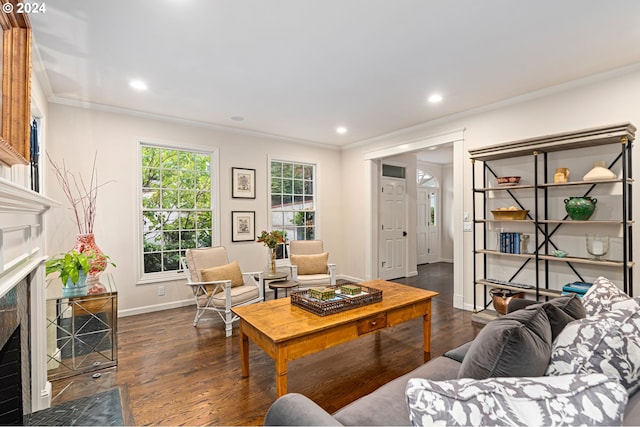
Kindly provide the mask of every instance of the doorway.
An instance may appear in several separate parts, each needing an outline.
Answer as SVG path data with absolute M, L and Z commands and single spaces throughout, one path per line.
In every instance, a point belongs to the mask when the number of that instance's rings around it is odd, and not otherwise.
M 464 176 L 463 172 L 464 154 L 464 130 L 462 129 L 384 148 L 365 153 L 364 158 L 366 167 L 367 191 L 366 196 L 369 215 L 365 217 L 365 228 L 370 231 L 365 234 L 365 278 L 368 280 L 380 277 L 379 248 L 380 215 L 379 202 L 382 159 L 405 154 L 422 152 L 432 147 L 443 145 L 449 145 L 453 151 L 451 198 L 450 204 L 447 208 L 450 213 L 450 229 L 445 232 L 450 234 L 452 243 L 452 261 L 461 268 L 454 268 L 453 290 L 454 294 L 454 307 L 459 308 L 464 308 L 463 287 L 464 274 L 463 221 L 463 186 Z M 408 223 L 411 228 L 409 237 L 414 243 L 409 244 L 410 248 L 415 244 L 415 224 Z M 415 265 L 415 248 L 409 252 L 409 257 L 413 258 L 408 265 Z M 461 196 L 453 198 L 453 193 Z M 441 193 L 441 199 L 446 196 Z

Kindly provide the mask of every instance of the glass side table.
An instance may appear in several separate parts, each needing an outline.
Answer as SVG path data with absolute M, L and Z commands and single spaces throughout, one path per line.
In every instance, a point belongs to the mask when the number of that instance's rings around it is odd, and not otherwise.
M 112 275 L 108 273 L 101 273 L 98 279 L 103 288 L 98 292 L 82 296 L 66 297 L 62 296 L 62 284 L 59 278 L 46 280 L 47 356 L 48 379 L 53 380 L 117 365 L 117 290 Z

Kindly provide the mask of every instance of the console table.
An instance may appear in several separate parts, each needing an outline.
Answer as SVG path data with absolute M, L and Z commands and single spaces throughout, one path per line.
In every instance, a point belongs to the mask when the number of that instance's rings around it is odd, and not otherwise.
M 108 273 L 102 273 L 99 277 L 99 283 L 104 287 L 103 291 L 82 296 L 62 297 L 62 283 L 59 278 L 46 280 L 47 356 L 48 379 L 53 380 L 117 365 L 117 291 L 113 277 Z

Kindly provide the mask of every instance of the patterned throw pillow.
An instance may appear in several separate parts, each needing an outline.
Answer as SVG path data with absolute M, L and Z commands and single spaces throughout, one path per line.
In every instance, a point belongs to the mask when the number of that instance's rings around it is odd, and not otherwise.
M 546 375 L 560 375 L 572 373 L 600 373 L 617 378 L 630 394 L 636 391 L 640 385 L 640 308 L 634 299 L 629 299 L 611 305 L 612 311 L 604 311 L 596 315 L 575 321 L 567 325 L 554 341 L 552 350 L 551 361 L 547 369 Z
M 594 282 L 582 299 L 582 300 L 587 316 L 592 316 L 604 311 L 611 311 L 611 304 L 629 299 L 630 297 L 609 280 L 603 277 L 598 277 Z
M 406 392 L 412 426 L 440 425 L 445 426 L 485 426 L 528 425 L 532 426 L 597 425 L 621 425 L 628 398 L 626 391 L 617 381 L 602 374 L 590 374 L 588 375 L 567 375 L 555 377 L 511 378 L 494 378 L 482 380 L 462 379 L 443 381 L 433 381 L 425 379 L 409 379 Z

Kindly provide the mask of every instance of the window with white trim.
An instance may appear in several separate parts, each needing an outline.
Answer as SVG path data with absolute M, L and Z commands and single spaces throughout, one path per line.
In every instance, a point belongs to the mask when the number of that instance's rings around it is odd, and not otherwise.
M 212 153 L 185 149 L 151 145 L 143 143 L 141 147 L 141 171 L 142 261 L 144 275 L 157 275 L 166 272 L 174 272 L 180 269 L 179 257 L 184 256 L 186 249 L 212 246 L 214 229 L 212 218 L 212 203 L 213 193 L 211 173 Z
M 285 232 L 286 241 L 295 240 L 311 240 L 316 238 L 316 206 L 315 185 L 316 165 L 312 164 L 287 161 L 272 160 L 270 167 L 270 200 L 271 228 L 277 230 L 281 230 Z M 288 252 L 285 245 L 277 249 L 277 259 L 288 258 Z

